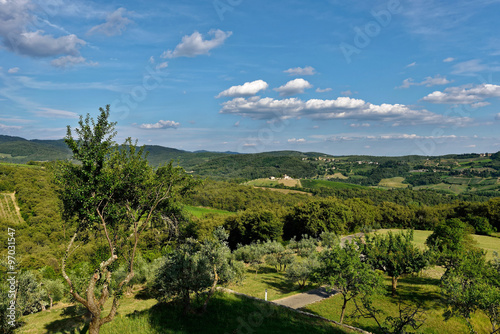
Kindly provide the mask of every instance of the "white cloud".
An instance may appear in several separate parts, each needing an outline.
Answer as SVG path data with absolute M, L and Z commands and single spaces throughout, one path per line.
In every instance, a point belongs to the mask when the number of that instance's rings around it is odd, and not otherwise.
M 485 102 L 478 102 L 470 104 L 471 107 L 474 108 L 479 108 L 487 106 L 491 104 L 492 103 L 487 102 L 483 101 Z
M 350 91 L 352 90 L 348 90 L 340 92 L 341 95 L 347 96 L 351 96 L 358 93 L 357 91 L 355 92 Z
M 155 69 L 162 69 L 168 67 L 168 62 L 163 62 L 161 63 L 157 65 L 156 65 Z
M 49 57 L 61 55 L 79 55 L 79 48 L 87 44 L 86 42 L 80 39 L 75 35 L 62 31 L 67 35 L 56 37 L 46 34 L 41 30 L 30 30 L 33 26 L 33 22 L 39 22 L 40 19 L 31 13 L 35 10 L 35 6 L 30 0 L 2 0 L 0 4 L 0 36 L 3 40 L 3 44 L 6 49 L 19 54 L 34 57 Z M 53 27 L 48 22 L 44 22 Z
M 180 125 L 180 123 L 168 120 L 160 120 L 156 123 L 152 124 L 142 124 L 141 123 L 140 128 L 145 129 L 161 129 L 174 128 L 178 128 Z
M 441 104 L 471 104 L 483 101 L 485 99 L 495 97 L 500 98 L 500 86 L 491 84 L 481 84 L 474 86 L 470 85 L 457 87 L 450 87 L 445 89 L 444 92 L 436 91 L 424 97 L 422 100 L 432 103 Z
M 13 74 L 18 72 L 20 69 L 19 67 L 15 67 L 11 68 L 7 71 L 9 74 Z
M 248 82 L 244 83 L 243 85 L 233 86 L 225 90 L 217 95 L 216 98 L 225 97 L 249 96 L 253 96 L 260 91 L 268 88 L 268 84 L 262 80 L 254 80 L 256 81 Z
M 321 93 L 332 91 L 332 88 L 328 88 L 322 89 L 318 88 L 317 87 L 316 92 Z
M 307 141 L 303 138 L 298 139 L 294 138 L 290 138 L 292 139 L 288 139 L 287 142 L 290 143 L 304 143 Z
M 450 57 L 443 59 L 443 62 L 453 62 L 455 59 L 456 58 Z
M 0 123 L 0 130 L 5 131 L 17 130 L 21 130 L 23 128 L 20 126 L 15 126 L 5 125 Z
M 96 34 L 101 34 L 109 36 L 121 35 L 126 28 L 130 24 L 134 22 L 128 18 L 123 16 L 128 12 L 125 8 L 120 8 L 113 12 L 109 14 L 106 18 L 106 22 L 102 24 L 92 27 L 88 32 L 89 35 Z
M 355 127 L 353 128 L 362 127 L 368 127 L 372 126 L 368 123 L 354 123 L 349 125 L 351 126 L 349 127 Z
M 369 135 L 364 136 L 362 135 L 312 135 L 311 137 L 318 139 L 322 139 L 328 141 L 335 141 L 333 142 L 342 141 L 368 141 L 402 140 L 434 140 L 436 141 L 453 140 L 458 138 L 463 139 L 468 139 L 468 137 L 459 137 L 455 135 L 424 136 L 415 134 L 397 133 L 395 134 Z
M 298 67 L 289 69 L 284 71 L 284 73 L 289 73 L 289 75 L 294 76 L 308 75 L 312 75 L 316 74 L 316 72 L 314 68 L 310 66 L 308 66 L 304 68 Z
M 295 79 L 288 82 L 284 85 L 274 89 L 276 91 L 280 93 L 280 96 L 287 96 L 304 93 L 305 89 L 308 89 L 313 87 L 314 86 L 307 81 L 301 78 L 297 78 L 299 79 Z
M 416 66 L 417 63 L 415 62 L 413 62 L 405 66 L 405 68 L 413 67 Z
M 189 57 L 194 57 L 200 55 L 208 55 L 211 50 L 223 44 L 226 39 L 232 35 L 232 32 L 225 32 L 218 29 L 216 30 L 210 30 L 208 34 L 214 37 L 210 40 L 204 40 L 202 35 L 197 31 L 196 31 L 191 35 L 183 37 L 181 43 L 177 45 L 173 51 L 170 50 L 166 51 L 162 54 L 162 58 Z
M 464 147 L 469 148 L 474 148 L 477 146 L 474 144 L 470 144 L 472 145 L 467 145 Z
M 480 72 L 493 72 L 500 71 L 500 66 L 494 65 L 483 64 L 481 59 L 474 59 L 472 60 L 466 61 L 458 63 L 453 66 L 453 71 L 450 73 L 457 75 L 463 75 L 468 76 L 475 75 Z
M 402 85 L 396 88 L 408 88 L 412 86 L 424 86 L 429 87 L 437 85 L 444 85 L 453 82 L 439 75 L 434 76 L 436 77 L 426 77 L 423 81 L 419 82 L 414 82 L 412 78 L 409 78 L 404 80 Z
M 500 120 L 500 113 L 497 113 L 495 117 L 495 120 Z
M 255 119 L 284 119 L 305 117 L 316 120 L 343 119 L 357 120 L 365 123 L 370 120 L 377 121 L 394 121 L 400 124 L 465 124 L 470 122 L 470 118 L 449 117 L 432 113 L 426 110 L 416 110 L 404 105 L 398 104 L 387 104 L 375 105 L 360 99 L 355 99 L 347 97 L 339 97 L 334 100 L 311 99 L 306 101 L 297 98 L 275 99 L 267 97 L 263 98 L 257 96 L 249 98 L 237 98 L 223 103 L 220 113 L 238 115 Z
M 78 118 L 78 114 L 74 112 L 49 108 L 39 108 L 40 110 L 34 112 L 37 116 L 41 117 L 54 118 L 67 118 L 71 119 Z
M 98 64 L 95 62 L 87 62 L 85 58 L 81 56 L 73 56 L 67 55 L 69 56 L 63 56 L 59 58 L 55 59 L 51 61 L 51 65 L 62 68 L 70 67 L 79 64 L 83 64 L 91 66 L 95 66 Z
M 63 54 L 76 56 L 79 55 L 79 48 L 87 43 L 73 34 L 55 38 L 51 35 L 44 35 L 42 30 L 38 30 L 34 32 L 24 32 L 14 37 L 7 46 L 10 49 L 20 54 L 36 57 L 46 57 L 55 56 Z

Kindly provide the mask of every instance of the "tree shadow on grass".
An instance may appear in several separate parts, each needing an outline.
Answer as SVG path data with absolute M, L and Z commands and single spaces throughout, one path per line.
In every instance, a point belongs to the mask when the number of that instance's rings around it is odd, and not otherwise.
M 206 334 L 233 333 L 306 333 L 314 334 L 327 333 L 347 333 L 344 329 L 333 327 L 327 322 L 306 317 L 281 307 L 240 296 L 231 294 L 218 294 L 211 299 L 206 314 L 182 314 L 180 305 L 173 303 L 160 303 L 145 311 L 129 315 L 131 317 L 148 317 L 151 327 L 160 333 L 170 332 L 174 333 L 202 333 Z
M 45 325 L 46 332 L 47 334 L 54 333 L 72 334 L 81 333 L 86 333 L 88 330 L 88 325 L 90 318 L 87 310 L 80 305 L 74 305 L 72 306 L 66 307 L 62 310 L 61 315 L 63 319 L 56 320 L 49 323 Z

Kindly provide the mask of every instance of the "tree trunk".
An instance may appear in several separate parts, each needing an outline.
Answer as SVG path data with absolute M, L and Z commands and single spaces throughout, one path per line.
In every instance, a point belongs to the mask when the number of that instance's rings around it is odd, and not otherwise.
M 201 310 L 201 313 L 205 313 L 205 311 L 206 311 L 209 299 L 211 298 L 215 291 L 219 276 L 218 278 L 218 276 L 215 263 L 213 268 L 214 272 L 214 280 L 210 290 L 204 303 Z
M 343 304 L 341 312 L 340 323 L 341 324 L 343 323 L 344 315 L 345 315 L 345 311 L 348 300 L 345 297 L 343 303 Z
M 393 297 L 396 296 L 397 282 L 398 278 L 394 276 L 392 278 L 392 295 Z
M 96 317 L 97 316 L 92 315 L 92 319 L 89 325 L 89 334 L 99 334 L 101 324 L 100 321 L 100 316 Z
M 190 307 L 190 300 L 189 291 L 186 291 L 183 297 L 184 308 L 183 313 L 187 315 L 191 308 Z

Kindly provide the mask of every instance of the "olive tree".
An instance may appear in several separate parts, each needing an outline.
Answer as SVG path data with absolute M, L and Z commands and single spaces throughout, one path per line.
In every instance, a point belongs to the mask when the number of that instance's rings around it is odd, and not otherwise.
M 363 245 L 363 253 L 366 257 L 366 261 L 375 269 L 383 270 L 388 276 L 392 277 L 392 295 L 396 296 L 397 283 L 400 276 L 407 274 L 417 273 L 428 265 L 429 259 L 429 255 L 421 250 L 412 243 L 413 237 L 413 230 L 408 231 L 395 234 L 389 231 L 387 235 L 369 234 L 365 236 L 364 243 L 358 243 Z
M 337 245 L 322 252 L 320 256 L 320 265 L 313 275 L 315 281 L 326 284 L 332 289 L 337 290 L 342 296 L 343 300 L 340 318 L 340 323 L 343 323 L 346 307 L 349 301 L 357 297 L 373 293 L 381 286 L 381 276 L 376 272 L 366 263 L 362 259 L 361 251 L 356 243 L 351 243 L 347 242 L 343 247 Z
M 74 129 L 78 138 L 73 138 L 72 128 L 68 126 L 65 141 L 72 152 L 74 162 L 62 163 L 56 171 L 56 177 L 61 189 L 59 194 L 63 204 L 63 215 L 67 224 L 72 225 L 73 231 L 62 260 L 61 272 L 69 287 L 69 291 L 73 298 L 87 309 L 91 315 L 89 333 L 93 334 L 98 333 L 102 325 L 112 321 L 117 312 L 120 298 L 125 288 L 134 275 L 134 262 L 141 237 L 146 230 L 154 224 L 175 224 L 175 219 L 170 218 L 166 209 L 177 194 L 189 189 L 191 181 L 182 168 L 170 164 L 154 169 L 148 163 L 143 149 L 137 149 L 129 138 L 121 147 L 113 142 L 115 123 L 109 121 L 109 104 L 106 109 L 100 108 L 100 113 L 96 120 L 87 115 L 85 119 L 81 116 L 79 122 L 79 128 Z M 88 278 L 85 289 L 78 289 L 66 271 L 67 262 L 80 246 L 91 242 L 100 247 L 100 258 Z M 118 282 L 113 282 L 113 269 L 119 262 L 127 264 L 127 275 Z M 103 305 L 111 296 L 112 300 L 111 310 L 102 318 Z

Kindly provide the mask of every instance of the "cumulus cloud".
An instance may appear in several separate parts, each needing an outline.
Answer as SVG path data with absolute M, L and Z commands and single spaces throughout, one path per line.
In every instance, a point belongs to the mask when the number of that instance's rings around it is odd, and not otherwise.
M 225 97 L 234 97 L 241 96 L 241 97 L 248 96 L 252 96 L 259 92 L 259 91 L 267 89 L 269 85 L 265 81 L 261 80 L 254 80 L 256 81 L 248 82 L 244 83 L 243 85 L 233 86 L 225 90 L 217 95 L 216 98 Z
M 20 54 L 35 57 L 50 57 L 65 54 L 74 56 L 79 55 L 79 47 L 86 45 L 86 42 L 78 38 L 76 35 L 72 34 L 55 38 L 51 35 L 45 35 L 43 31 L 38 30 L 34 32 L 24 32 L 11 38 L 7 44 L 7 48 Z
M 0 37 L 2 38 L 4 47 L 9 51 L 32 57 L 49 57 L 63 55 L 70 55 L 77 56 L 81 47 L 86 45 L 86 42 L 80 39 L 74 34 L 68 34 L 57 37 L 47 34 L 41 30 L 30 30 L 32 22 L 36 22 L 37 18 L 32 13 L 34 6 L 29 0 L 2 0 L 0 7 Z
M 474 86 L 470 85 L 457 87 L 452 87 L 446 88 L 443 92 L 439 91 L 435 91 L 424 97 L 422 100 L 432 103 L 441 104 L 471 104 L 483 101 L 488 98 L 496 97 L 500 97 L 500 86 L 492 84 L 481 84 Z
M 109 14 L 106 18 L 106 22 L 99 25 L 93 27 L 86 33 L 90 35 L 95 34 L 101 34 L 109 36 L 121 35 L 126 28 L 130 24 L 134 22 L 126 17 L 123 16 L 127 14 L 127 10 L 124 8 L 120 8 L 113 12 Z
M 141 123 L 140 128 L 145 129 L 161 129 L 174 128 L 178 128 L 180 125 L 180 123 L 168 120 L 160 120 L 156 123 L 152 124 L 142 124 Z
M 303 138 L 298 138 L 300 139 L 292 138 L 287 140 L 289 144 L 290 143 L 304 143 L 307 141 Z
M 415 62 L 413 62 L 405 66 L 405 68 L 413 67 L 416 66 L 417 63 Z
M 183 37 L 181 43 L 177 45 L 173 51 L 169 50 L 164 52 L 161 57 L 164 58 L 187 57 L 194 57 L 200 55 L 208 55 L 211 50 L 223 44 L 226 39 L 232 35 L 232 32 L 225 32 L 221 30 L 217 29 L 218 30 L 210 30 L 208 34 L 209 35 L 214 37 L 209 40 L 204 38 L 197 30 L 191 35 L 187 35 Z
M 9 74 L 13 74 L 18 72 L 20 69 L 19 67 L 15 67 L 11 68 L 7 71 Z
M 333 100 L 312 99 L 305 101 L 297 98 L 275 99 L 267 97 L 263 98 L 256 96 L 249 98 L 237 98 L 223 103 L 220 113 L 238 115 L 255 119 L 282 119 L 306 117 L 315 120 L 344 119 L 357 120 L 363 122 L 371 120 L 376 121 L 393 121 L 399 124 L 465 124 L 470 122 L 470 118 L 464 117 L 449 117 L 435 114 L 426 110 L 416 110 L 404 105 L 398 104 L 386 104 L 376 105 L 359 99 L 355 99 L 347 97 L 339 97 Z
M 495 117 L 495 120 L 500 120 L 500 113 L 497 113 Z
M 314 86 L 307 81 L 301 78 L 297 78 L 299 79 L 295 79 L 288 82 L 284 85 L 278 88 L 273 89 L 281 94 L 279 95 L 282 96 L 289 96 L 297 94 L 301 94 L 304 93 L 305 89 L 308 89 L 313 87 Z
M 316 72 L 314 68 L 310 66 L 306 66 L 305 68 L 298 67 L 289 69 L 284 71 L 284 73 L 289 73 L 289 75 L 294 76 L 308 75 L 312 75 L 316 74 Z
M 321 93 L 332 91 L 332 88 L 328 88 L 322 89 L 318 88 L 317 87 L 316 92 Z
M 444 59 L 443 58 L 443 62 L 452 62 L 456 59 L 452 57 L 448 57 Z
M 87 62 L 85 58 L 81 56 L 73 56 L 69 55 L 67 56 L 63 56 L 59 58 L 55 59 L 51 61 L 51 65 L 55 66 L 56 67 L 65 68 L 73 66 L 79 64 L 84 64 L 92 66 L 94 66 L 98 64 L 95 62 Z
M 423 81 L 419 82 L 414 82 L 412 78 L 409 78 L 404 80 L 402 85 L 396 88 L 408 88 L 412 86 L 424 86 L 429 87 L 437 85 L 444 85 L 453 82 L 439 75 L 434 76 L 436 77 L 426 77 Z

